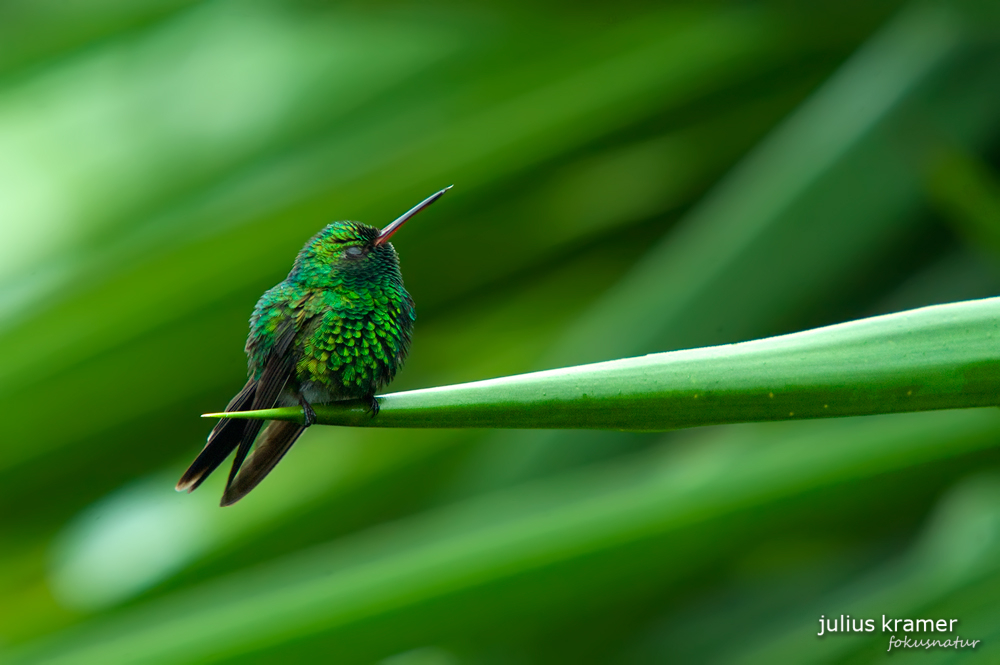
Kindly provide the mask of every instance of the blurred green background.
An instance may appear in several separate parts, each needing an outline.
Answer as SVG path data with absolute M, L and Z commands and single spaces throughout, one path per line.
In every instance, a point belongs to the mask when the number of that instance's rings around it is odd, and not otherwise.
M 258 295 L 284 277 L 299 246 L 328 221 L 349 218 L 381 226 L 442 185 L 456 188 L 394 239 L 419 314 L 411 356 L 391 390 L 410 389 L 652 352 L 745 340 L 897 310 L 1000 293 L 1000 9 L 995 2 L 814 1 L 647 3 L 424 2 L 9 0 L 0 4 L 0 607 L 0 659 L 12 662 L 106 663 L 161 662 L 456 664 L 872 662 L 886 658 L 887 635 L 816 635 L 820 616 L 957 618 L 959 635 L 983 641 L 973 653 L 940 650 L 893 656 L 938 663 L 966 657 L 1000 658 L 1000 412 L 977 410 L 725 427 L 647 435 L 600 432 L 377 431 L 313 426 L 262 486 L 234 508 L 217 508 L 223 473 L 189 496 L 172 487 L 212 426 L 197 415 L 222 408 L 244 382 L 246 322 Z

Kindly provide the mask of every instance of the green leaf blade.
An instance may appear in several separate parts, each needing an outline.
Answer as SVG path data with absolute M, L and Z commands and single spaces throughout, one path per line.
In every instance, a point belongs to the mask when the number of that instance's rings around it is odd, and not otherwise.
M 422 428 L 488 427 L 503 428 L 609 429 L 650 431 L 743 422 L 866 415 L 997 405 L 1000 392 L 1000 348 L 997 344 L 1000 297 L 929 307 L 745 343 L 670 352 L 441 387 L 388 394 L 379 398 L 381 410 L 374 418 L 360 402 L 315 406 L 318 423 L 332 425 Z M 298 407 L 225 414 L 230 417 L 302 420 L 302 411 Z

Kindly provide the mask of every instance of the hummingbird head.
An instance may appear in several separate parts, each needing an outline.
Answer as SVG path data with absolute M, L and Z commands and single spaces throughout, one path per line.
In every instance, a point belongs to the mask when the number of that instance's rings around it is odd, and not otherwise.
M 339 221 L 329 224 L 312 238 L 303 248 L 297 257 L 289 278 L 308 288 L 331 288 L 349 282 L 355 284 L 366 280 L 395 279 L 401 282 L 398 257 L 389 239 L 404 223 L 443 195 L 452 186 L 448 186 L 424 200 L 382 229 L 353 221 Z

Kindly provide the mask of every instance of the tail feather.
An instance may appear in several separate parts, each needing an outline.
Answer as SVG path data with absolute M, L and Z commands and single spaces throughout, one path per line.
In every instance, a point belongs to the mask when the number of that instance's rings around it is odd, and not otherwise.
M 256 451 L 250 459 L 259 461 L 245 474 L 239 472 L 262 427 L 263 420 L 222 419 L 213 430 L 205 447 L 177 484 L 176 489 L 192 491 L 236 449 L 227 483 L 222 506 L 234 502 L 251 490 L 281 458 L 301 432 L 300 426 L 294 424 L 295 433 L 285 432 L 283 428 L 268 428 L 265 433 L 271 432 L 260 445 L 264 450 Z M 291 318 L 287 318 L 275 335 L 273 347 L 267 357 L 257 379 L 250 379 L 239 394 L 230 401 L 226 411 L 240 411 L 266 409 L 276 405 L 294 371 L 295 361 L 289 350 L 295 338 L 295 327 Z M 270 462 L 267 458 L 272 454 L 268 442 L 276 435 L 275 442 L 285 447 Z M 255 338 L 251 337 L 247 343 L 248 354 L 252 349 Z M 237 474 L 245 480 L 237 481 Z M 238 487 L 231 489 L 235 481 Z
M 258 485 L 263 479 L 278 463 L 306 428 L 298 423 L 272 420 L 262 434 L 253 452 L 242 466 L 234 480 L 228 484 L 222 496 L 221 505 L 228 506 L 238 501 Z
M 258 381 L 252 403 L 253 410 L 272 408 L 278 402 L 279 396 L 289 378 L 294 367 L 293 359 L 286 355 L 282 357 L 271 356 Z M 251 420 L 246 422 L 245 428 L 237 449 L 227 481 L 227 488 L 232 484 L 263 424 L 263 420 Z
M 177 491 L 193 491 L 220 465 L 244 437 L 247 423 L 252 421 L 233 419 L 221 419 L 209 434 L 206 445 L 198 456 L 181 477 L 176 486 Z M 257 382 L 251 379 L 226 407 L 227 412 L 247 410 L 251 408 L 256 392 Z

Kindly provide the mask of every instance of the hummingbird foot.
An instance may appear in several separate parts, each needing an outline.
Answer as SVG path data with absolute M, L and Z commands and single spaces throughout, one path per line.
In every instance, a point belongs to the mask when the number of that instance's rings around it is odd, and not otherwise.
M 378 400 L 373 394 L 367 397 L 370 401 L 370 405 L 368 411 L 371 415 L 371 419 L 377 416 L 380 410 L 380 406 Z
M 304 413 L 304 426 L 308 427 L 316 423 L 317 418 L 314 410 L 311 404 L 302 396 L 300 396 L 299 401 Z

